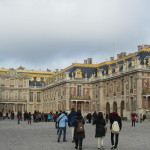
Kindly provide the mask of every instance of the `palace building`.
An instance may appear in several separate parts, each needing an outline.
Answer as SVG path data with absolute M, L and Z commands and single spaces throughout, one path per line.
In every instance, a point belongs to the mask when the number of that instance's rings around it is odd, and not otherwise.
M 27 70 L 23 68 L 15 69 L 0 69 L 0 111 L 20 111 L 24 112 L 26 110 L 33 113 L 36 110 L 42 112 L 46 112 L 62 110 L 69 111 L 73 106 L 76 110 L 81 109 L 84 115 L 90 112 L 101 111 L 106 114 L 114 111 L 118 113 L 122 118 L 130 119 L 131 113 L 135 112 L 140 115 L 141 114 L 146 114 L 147 117 L 150 118 L 150 45 L 140 45 L 137 52 L 128 55 L 124 52 L 117 55 L 119 57 L 115 60 L 112 56 L 109 61 L 97 64 L 92 64 L 92 58 L 89 58 L 82 63 L 74 63 L 70 66 L 60 71 L 53 72 L 49 71 L 41 71 Z

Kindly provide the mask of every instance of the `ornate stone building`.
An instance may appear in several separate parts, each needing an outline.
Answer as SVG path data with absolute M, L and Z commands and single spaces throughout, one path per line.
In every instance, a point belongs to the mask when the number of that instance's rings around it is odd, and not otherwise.
M 111 57 L 111 61 L 107 61 L 99 64 L 92 64 L 92 59 L 85 60 L 83 64 L 76 63 L 62 70 L 57 72 L 53 72 L 18 70 L 12 70 L 14 69 L 6 70 L 0 70 L 1 75 L 0 80 L 1 87 L 0 88 L 0 112 L 2 108 L 6 111 L 11 110 L 17 111 L 18 110 L 24 111 L 25 110 L 29 111 L 33 113 L 35 109 L 42 112 L 47 112 L 60 110 L 64 110 L 69 111 L 73 107 L 76 109 L 81 109 L 84 114 L 95 111 L 101 111 L 105 113 L 109 113 L 113 111 L 118 112 L 121 116 L 129 119 L 132 112 L 140 113 L 145 114 L 150 118 L 150 47 L 142 45 L 138 51 L 127 56 L 125 52 L 118 55 L 118 59 L 115 60 Z
M 0 69 L 0 111 L 16 111 L 14 112 L 20 111 L 24 112 L 26 110 L 32 112 L 34 112 L 34 110 L 43 111 L 42 98 L 42 92 L 41 88 L 45 86 L 46 80 L 48 80 L 51 76 L 53 73 L 49 71 L 40 71 L 42 70 L 36 71 L 32 70 L 18 69 Z

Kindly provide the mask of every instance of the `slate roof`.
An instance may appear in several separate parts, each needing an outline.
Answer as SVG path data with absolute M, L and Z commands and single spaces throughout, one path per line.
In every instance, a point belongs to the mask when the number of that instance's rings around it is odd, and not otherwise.
M 43 86 L 47 84 L 43 81 L 43 78 L 41 78 L 41 81 L 36 81 L 36 77 L 35 76 L 33 81 L 29 81 L 29 86 Z
M 144 58 L 146 58 L 146 60 L 149 56 L 150 58 L 150 52 L 148 51 L 141 51 L 134 53 L 130 55 L 125 56 L 125 59 L 121 58 L 121 60 L 118 59 L 118 61 L 116 60 L 114 60 L 114 63 L 110 64 L 112 62 L 108 62 L 108 64 L 104 62 L 105 63 L 99 66 L 97 66 L 93 64 L 93 67 L 92 65 L 86 66 L 83 64 L 83 67 L 82 64 L 78 65 L 78 64 L 71 66 L 65 69 L 60 73 L 67 72 L 69 73 L 69 77 L 72 77 L 72 74 L 76 75 L 75 74 L 75 70 L 80 69 L 81 69 L 83 78 L 85 78 L 85 74 L 87 74 L 87 78 L 89 78 L 93 75 L 91 74 L 97 74 L 97 69 L 98 67 L 104 76 L 104 71 L 105 71 L 107 75 L 108 73 L 108 69 L 109 65 L 111 66 L 113 74 L 115 71 L 116 63 L 118 64 L 119 70 L 120 71 L 124 70 L 123 69 L 123 64 L 124 60 L 127 61 L 129 66 L 127 67 L 131 67 L 132 63 L 132 58 L 134 57 L 141 60 L 141 64 L 144 64 Z
M 85 74 L 87 73 L 87 78 L 90 78 L 92 74 L 96 73 L 97 72 L 97 68 L 95 67 L 96 68 L 92 67 L 85 67 L 77 66 L 73 66 L 75 67 L 71 68 L 65 72 L 69 72 L 69 77 L 72 77 L 72 73 L 73 73 L 76 71 L 74 70 L 81 69 L 83 78 L 85 78 Z

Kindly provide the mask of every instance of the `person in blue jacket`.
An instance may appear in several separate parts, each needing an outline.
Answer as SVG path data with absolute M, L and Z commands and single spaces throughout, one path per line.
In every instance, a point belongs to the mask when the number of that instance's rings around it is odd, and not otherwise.
M 59 130 L 58 137 L 58 142 L 60 142 L 60 140 L 62 132 L 63 130 L 63 142 L 67 142 L 66 137 L 66 122 L 68 122 L 68 119 L 65 113 L 66 112 L 62 112 L 57 119 L 58 126 Z
M 72 141 L 73 143 L 74 141 L 74 127 L 73 123 L 76 118 L 77 112 L 73 109 L 75 108 L 72 108 L 70 114 L 68 116 L 68 125 L 71 129 Z
M 47 117 L 48 122 L 50 122 L 51 116 L 52 115 L 48 114 Z

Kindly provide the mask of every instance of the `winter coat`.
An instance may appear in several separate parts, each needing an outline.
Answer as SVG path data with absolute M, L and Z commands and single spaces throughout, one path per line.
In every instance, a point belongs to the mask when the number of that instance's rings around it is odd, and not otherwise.
M 96 139 L 98 137 L 104 137 L 105 135 L 105 126 L 106 124 L 104 119 L 98 119 L 98 118 L 92 123 L 95 124 L 96 124 L 96 128 L 95 135 Z
M 78 121 L 81 122 L 81 120 L 84 125 L 85 123 L 85 122 L 82 116 L 77 116 L 73 123 L 74 127 L 75 127 L 74 130 L 74 139 L 81 139 L 85 138 L 85 131 L 81 133 L 78 133 L 77 131 Z
M 29 112 L 28 117 L 28 119 L 31 120 L 31 114 Z
M 70 127 L 74 127 L 73 123 L 76 117 L 76 113 L 77 112 L 73 111 L 68 115 L 68 126 Z
M 67 116 L 63 113 L 57 118 L 58 126 L 59 127 L 66 127 L 66 122 L 68 122 L 68 120 Z
M 112 129 L 112 125 L 114 121 L 117 121 L 119 125 L 121 131 L 122 125 L 122 123 L 120 115 L 119 117 L 118 114 L 113 114 L 115 115 L 111 115 L 110 122 L 110 129 Z
M 131 118 L 132 120 L 136 120 L 136 116 L 132 116 Z

